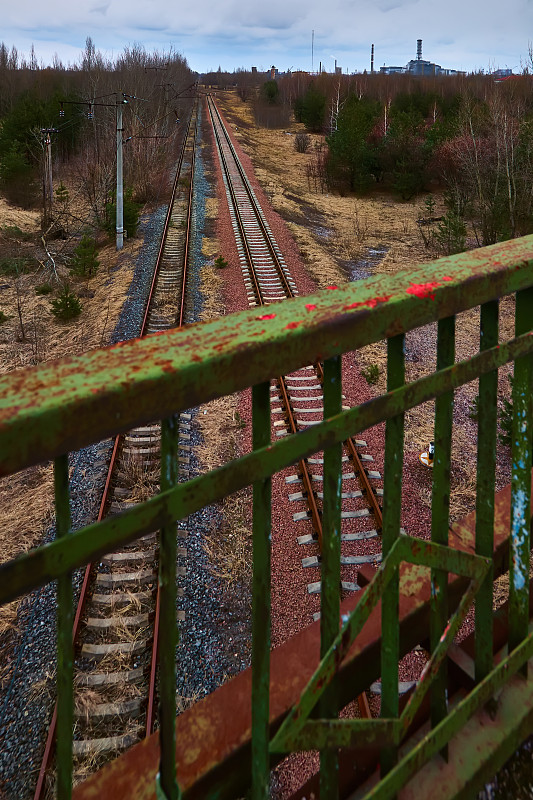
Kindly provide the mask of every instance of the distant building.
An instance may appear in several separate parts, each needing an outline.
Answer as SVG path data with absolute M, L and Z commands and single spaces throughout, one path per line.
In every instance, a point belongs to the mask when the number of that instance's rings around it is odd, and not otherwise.
M 394 74 L 403 73 L 407 70 L 405 67 L 393 66 L 389 66 L 383 65 L 380 69 L 380 73 L 385 74 Z
M 498 69 L 491 73 L 491 77 L 495 78 L 496 79 L 500 79 L 509 77 L 513 74 L 511 69 L 505 68 L 507 69 Z
M 385 74 L 397 74 L 404 73 L 419 76 L 429 77 L 436 76 L 449 76 L 465 74 L 466 73 L 451 69 L 445 69 L 433 62 L 422 59 L 422 39 L 417 39 L 417 58 L 409 61 L 405 67 L 391 66 L 384 66 L 380 68 L 380 73 Z

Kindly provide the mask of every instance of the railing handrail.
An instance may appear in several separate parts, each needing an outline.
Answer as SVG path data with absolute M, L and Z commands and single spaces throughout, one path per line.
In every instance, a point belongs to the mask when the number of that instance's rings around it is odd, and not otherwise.
M 10 373 L 0 378 L 0 477 L 140 425 L 254 385 L 317 360 L 323 360 L 449 316 L 533 285 L 533 235 L 444 259 L 393 275 L 381 275 L 310 296 L 286 301 L 266 309 L 251 309 L 213 321 L 126 342 L 79 356 Z M 372 326 L 367 325 L 371 310 Z

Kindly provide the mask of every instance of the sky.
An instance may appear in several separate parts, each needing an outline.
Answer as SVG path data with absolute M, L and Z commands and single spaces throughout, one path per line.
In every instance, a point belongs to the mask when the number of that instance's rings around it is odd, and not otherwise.
M 199 72 L 256 68 L 265 70 L 274 64 L 280 71 L 318 69 L 321 62 L 326 71 L 334 71 L 335 60 L 344 73 L 369 70 L 371 43 L 375 44 L 375 69 L 385 64 L 402 66 L 416 56 L 416 39 L 423 39 L 423 58 L 446 68 L 470 71 L 510 68 L 517 73 L 529 62 L 529 46 L 533 37 L 533 0 L 375 0 L 230 0 L 49 0 L 45 2 L 34 0 L 2 0 L 2 23 L 0 37 L 8 47 L 14 46 L 28 57 L 33 43 L 38 62 L 48 66 L 56 53 L 64 65 L 78 63 L 88 35 L 105 57 L 117 56 L 125 47 L 139 42 L 149 51 L 168 52 L 170 48 L 184 56 L 192 69 Z

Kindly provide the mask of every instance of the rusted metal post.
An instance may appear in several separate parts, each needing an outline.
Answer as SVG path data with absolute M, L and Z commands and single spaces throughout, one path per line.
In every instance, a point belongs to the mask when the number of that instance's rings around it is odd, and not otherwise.
M 382 543 L 383 557 L 386 558 L 400 534 L 404 428 L 404 414 L 402 413 L 388 420 L 386 424 L 385 445 L 384 494 Z M 392 578 L 384 594 L 382 605 L 382 645 L 381 656 L 382 678 L 381 716 L 388 718 L 398 717 L 399 705 L 398 684 L 399 638 L 399 580 L 397 572 Z M 387 388 L 389 392 L 402 386 L 405 381 L 404 335 L 400 334 L 387 340 Z M 396 747 L 390 747 L 382 749 L 380 762 L 381 776 L 385 775 L 396 764 Z
M 432 511 L 431 532 L 432 542 L 448 545 L 451 457 L 451 448 L 454 394 L 452 390 L 437 397 L 435 403 L 435 453 L 433 471 Z M 432 569 L 431 628 L 430 640 L 432 653 L 436 648 L 446 627 L 448 619 L 448 576 L 446 571 L 441 569 Z M 455 317 L 451 316 L 438 321 L 437 360 L 437 372 L 452 365 L 455 360 Z M 447 699 L 446 695 L 447 677 L 446 664 L 443 663 L 435 679 L 431 689 L 431 718 L 433 728 L 447 715 Z M 447 752 L 443 751 L 442 755 L 446 758 Z
M 477 405 L 478 425 L 476 508 L 476 554 L 491 558 L 493 551 L 494 502 L 495 482 L 498 372 L 494 370 L 481 376 L 479 380 L 479 392 Z M 484 678 L 492 668 L 493 657 L 492 636 L 493 570 L 491 561 L 491 568 L 477 595 L 475 611 L 475 675 L 478 682 Z M 480 317 L 480 351 L 498 345 L 498 301 L 491 301 L 481 306 Z
M 528 635 L 529 611 L 528 607 L 529 587 L 531 479 L 532 457 L 532 370 L 533 362 L 532 355 L 517 358 L 514 365 L 513 400 L 511 486 L 511 503 L 512 507 L 510 552 L 509 621 L 509 651 L 518 646 Z M 531 331 L 531 321 L 533 309 L 533 287 L 516 293 L 515 334 L 519 335 Z M 527 675 L 527 662 L 522 671 Z
M 270 795 L 269 766 L 269 698 L 270 676 L 271 612 L 270 574 L 271 552 L 271 481 L 270 477 L 253 484 L 253 576 L 252 599 L 252 800 L 267 800 Z M 252 387 L 252 449 L 258 449 L 270 443 L 270 381 Z
M 324 451 L 322 542 L 321 586 L 321 658 L 325 655 L 339 631 L 340 598 L 340 546 L 341 524 L 342 444 L 335 444 Z M 342 412 L 342 385 L 341 356 L 327 360 L 324 364 L 323 397 L 324 419 Z M 320 756 L 320 797 L 324 800 L 335 800 L 338 796 L 338 748 L 322 750 Z M 319 703 L 319 713 L 324 718 L 337 719 L 339 709 L 338 682 L 335 677 Z
M 73 644 L 72 640 L 73 608 L 72 574 L 68 572 L 58 577 L 57 588 L 57 723 L 56 732 L 57 792 L 57 800 L 70 800 L 72 788 L 72 749 L 73 727 Z M 69 477 L 68 454 L 55 458 L 54 465 L 54 485 L 56 516 L 56 539 L 68 536 L 71 525 L 69 491 Z
M 176 779 L 175 753 L 176 749 L 175 724 L 176 712 L 176 648 L 178 643 L 176 603 L 177 595 L 176 581 L 177 539 L 176 524 L 173 522 L 162 527 L 160 533 L 159 564 L 160 632 L 159 664 L 160 668 L 160 697 L 159 712 L 160 734 L 160 762 L 159 783 L 166 800 L 179 800 L 181 795 Z M 178 454 L 179 416 L 175 414 L 161 422 L 161 470 L 160 483 L 162 492 L 176 486 L 178 475 Z

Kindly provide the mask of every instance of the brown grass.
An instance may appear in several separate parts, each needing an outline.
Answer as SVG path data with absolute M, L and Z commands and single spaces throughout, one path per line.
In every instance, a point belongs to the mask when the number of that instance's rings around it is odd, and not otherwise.
M 333 283 L 347 282 L 347 274 L 341 265 L 345 261 L 356 262 L 368 247 L 384 246 L 388 253 L 372 270 L 374 274 L 393 274 L 436 259 L 438 255 L 434 249 L 426 248 L 416 220 L 427 215 L 424 195 L 407 202 L 397 202 L 391 195 L 375 192 L 366 197 L 340 196 L 319 190 L 308 182 L 308 168 L 316 158 L 317 151 L 324 147 L 324 137 L 313 134 L 309 153 L 296 153 L 293 136 L 304 127 L 295 121 L 283 131 L 255 128 L 250 107 L 231 91 L 218 96 L 223 111 L 236 127 L 235 135 L 252 160 L 259 181 L 277 211 L 286 221 L 312 276 L 320 287 Z M 478 390 L 476 381 L 456 391 L 452 447 L 452 478 L 450 517 L 452 521 L 473 510 L 475 505 L 476 430 L 468 414 Z M 412 381 L 435 370 L 436 361 L 436 325 L 413 330 L 406 337 L 407 362 L 405 379 Z M 434 437 L 434 403 L 427 403 L 406 413 L 405 444 L 407 450 L 422 451 Z M 457 316 L 456 360 L 466 359 L 479 350 L 479 310 L 475 309 Z M 376 342 L 358 351 L 357 360 L 361 369 L 376 363 L 381 372 L 375 389 L 376 394 L 386 392 L 386 342 Z M 514 317 L 514 298 L 504 298 L 500 306 L 500 335 L 502 340 L 513 335 Z M 498 489 L 508 481 L 508 451 L 498 446 Z M 499 382 L 500 405 L 509 392 L 508 375 L 510 367 L 500 369 Z M 435 191 L 435 216 L 441 216 L 446 211 L 441 192 Z M 420 500 L 428 506 L 431 502 L 428 488 L 420 487 Z

